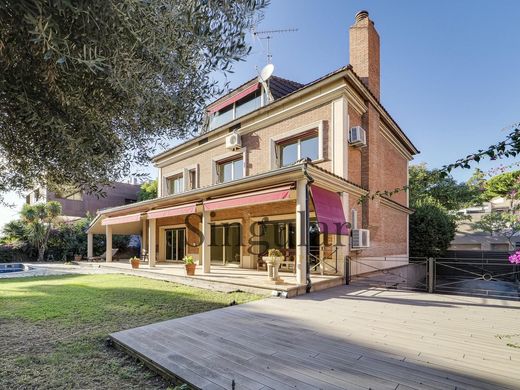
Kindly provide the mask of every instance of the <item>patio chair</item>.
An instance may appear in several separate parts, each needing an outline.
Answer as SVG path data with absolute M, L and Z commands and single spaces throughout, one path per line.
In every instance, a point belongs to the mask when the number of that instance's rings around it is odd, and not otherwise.
M 296 257 L 296 251 L 293 249 L 281 249 L 281 253 L 282 252 L 284 256 L 284 260 L 280 263 L 280 270 L 283 271 L 292 271 L 294 274 L 296 271 L 295 263 Z
M 89 257 L 87 260 L 89 261 L 106 260 L 106 250 L 102 255 L 98 256 Z M 118 251 L 118 248 L 114 248 L 116 249 L 112 249 L 112 258 L 114 258 L 114 257 Z
M 267 255 L 267 251 L 266 251 L 261 254 L 258 255 L 257 262 L 257 271 L 263 270 L 267 270 L 267 264 L 263 259 L 263 257 Z

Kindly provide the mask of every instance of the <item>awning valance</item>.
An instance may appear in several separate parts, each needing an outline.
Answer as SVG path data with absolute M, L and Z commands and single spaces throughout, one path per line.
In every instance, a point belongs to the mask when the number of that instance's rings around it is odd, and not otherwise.
M 244 194 L 211 200 L 204 202 L 204 209 L 208 211 L 252 205 L 255 205 L 263 203 L 267 203 L 289 199 L 291 186 L 284 186 L 261 191 L 252 192 Z
M 135 213 L 137 214 L 132 214 L 128 215 L 113 217 L 106 218 L 102 220 L 101 225 L 110 225 L 121 224 L 140 221 L 141 213 Z
M 257 83 L 245 89 L 241 92 L 228 99 L 225 100 L 209 109 L 209 113 L 211 114 L 220 110 L 232 104 L 250 94 L 254 92 L 260 87 L 260 83 Z
M 147 214 L 148 219 L 154 219 L 181 215 L 185 215 L 195 213 L 196 209 L 196 203 L 189 204 L 156 210 L 149 211 Z
M 312 199 L 314 204 L 316 215 L 321 231 L 330 234 L 350 235 L 350 224 L 347 224 L 340 194 L 312 185 L 311 188 Z

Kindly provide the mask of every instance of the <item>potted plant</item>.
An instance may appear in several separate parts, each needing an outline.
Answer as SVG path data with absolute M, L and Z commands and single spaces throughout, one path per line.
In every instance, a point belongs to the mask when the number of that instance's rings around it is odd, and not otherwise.
M 140 263 L 140 259 L 137 257 L 135 256 L 131 258 L 130 261 L 132 268 L 135 269 L 139 268 Z
M 193 256 L 189 255 L 183 258 L 183 262 L 184 262 L 187 275 L 192 276 L 195 274 L 196 265 L 194 261 Z
M 278 270 L 280 263 L 285 259 L 281 251 L 277 249 L 269 249 L 267 255 L 262 258 L 265 263 L 267 263 L 268 269 L 268 278 L 273 281 L 279 281 L 280 279 L 278 276 Z

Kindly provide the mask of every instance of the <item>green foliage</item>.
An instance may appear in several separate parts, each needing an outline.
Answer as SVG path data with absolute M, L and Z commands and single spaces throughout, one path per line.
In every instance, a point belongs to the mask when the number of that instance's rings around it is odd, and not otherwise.
M 61 214 L 61 204 L 55 201 L 54 201 L 32 205 L 24 204 L 20 213 L 22 223 L 24 223 L 25 236 L 29 243 L 33 245 L 38 251 L 37 261 L 43 261 L 45 252 L 47 248 L 48 242 L 52 227 L 58 220 Z
M 506 172 L 495 176 L 486 181 L 484 186 L 485 190 L 483 195 L 485 200 L 490 200 L 496 197 L 502 197 L 510 199 L 514 199 L 518 197 L 520 193 L 520 170 L 510 172 Z
M 157 198 L 158 194 L 158 181 L 156 178 L 155 180 L 144 183 L 141 185 L 140 190 L 138 196 L 138 201 L 153 199 Z
M 504 140 L 497 143 L 498 144 L 491 145 L 486 149 L 481 149 L 476 152 L 456 161 L 454 163 L 443 166 L 441 171 L 443 175 L 448 175 L 453 170 L 459 168 L 466 169 L 470 169 L 473 164 L 485 159 L 495 160 L 503 158 L 509 158 L 518 156 L 520 153 L 520 123 L 517 123 L 510 126 L 511 131 L 505 138 Z
M 183 257 L 183 261 L 184 263 L 189 265 L 190 264 L 195 264 L 193 256 L 190 255 Z
M 473 205 L 481 192 L 480 188 L 472 187 L 465 183 L 459 183 L 450 176 L 443 175 L 440 170 L 429 170 L 425 164 L 419 164 L 410 166 L 409 173 L 409 183 L 410 207 L 414 208 L 419 204 L 426 202 L 431 203 L 438 203 L 445 209 L 449 211 L 456 211 L 469 205 Z
M 281 251 L 277 249 L 273 248 L 268 250 L 268 257 L 283 257 L 283 255 Z
M 425 202 L 421 202 L 415 205 L 415 212 L 410 217 L 410 256 L 417 257 L 432 257 L 442 255 L 448 248 L 455 235 L 456 227 L 455 218 L 446 211 L 443 207 L 438 204 Z
M 478 221 L 473 224 L 473 228 L 480 230 L 506 238 L 512 247 L 514 247 L 513 238 L 516 234 L 520 233 L 520 214 L 518 206 L 515 208 L 511 208 L 510 210 L 501 212 L 494 211 L 485 215 Z
M 161 0 L 145 1 L 124 0 L 60 1 L 31 0 L 27 1 L 5 1 L 0 3 L 0 138 L 0 192 L 31 188 L 37 183 L 66 183 L 86 190 L 101 191 L 102 186 L 128 175 L 135 163 L 147 163 L 153 145 L 162 140 L 188 137 L 202 122 L 206 102 L 223 91 L 212 78 L 213 72 L 227 73 L 231 71 L 231 65 L 245 57 L 251 49 L 246 44 L 246 32 L 253 26 L 253 18 L 267 5 L 265 0 L 208 1 Z

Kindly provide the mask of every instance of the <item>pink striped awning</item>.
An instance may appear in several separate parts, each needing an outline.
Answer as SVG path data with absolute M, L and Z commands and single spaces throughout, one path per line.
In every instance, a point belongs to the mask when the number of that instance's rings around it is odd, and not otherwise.
M 291 186 L 284 186 L 271 189 L 222 198 L 211 200 L 204 202 L 204 209 L 208 211 L 252 205 L 280 201 L 289 199 Z
M 214 106 L 209 109 L 209 113 L 211 114 L 220 110 L 232 104 L 250 94 L 254 92 L 260 87 L 260 83 L 257 83 L 245 89 L 241 92 L 229 98 Z
M 121 216 L 113 217 L 106 218 L 102 220 L 101 225 L 110 225 L 121 224 L 140 221 L 141 213 L 137 213 L 135 214 L 125 215 Z
M 350 225 L 346 221 L 344 210 L 340 195 L 337 193 L 312 185 L 311 190 L 312 198 L 315 209 L 316 215 L 321 231 L 324 233 L 338 235 L 350 235 Z
M 149 211 L 147 214 L 148 219 L 154 219 L 168 217 L 191 214 L 196 212 L 196 203 L 189 204 L 156 210 Z

